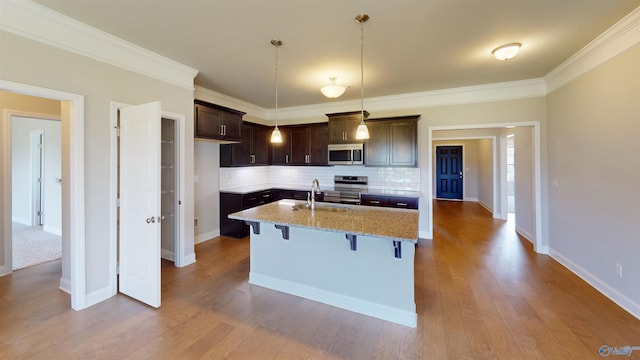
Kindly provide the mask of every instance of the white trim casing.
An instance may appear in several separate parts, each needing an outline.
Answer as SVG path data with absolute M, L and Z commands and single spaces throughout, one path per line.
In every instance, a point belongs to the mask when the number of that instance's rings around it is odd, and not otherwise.
M 80 310 L 86 308 L 86 271 L 85 248 L 85 203 L 84 180 L 84 96 L 51 89 L 33 86 L 4 80 L 0 80 L 0 89 L 21 94 L 69 102 L 70 111 L 68 128 L 69 134 L 69 180 L 63 183 L 63 199 L 65 199 L 65 193 L 69 201 L 68 208 L 69 215 L 70 273 L 71 307 L 75 310 Z M 5 204 L 5 214 L 11 214 L 11 180 L 5 182 L 5 199 L 8 199 L 8 204 Z M 10 160 L 5 162 L 5 173 L 10 173 Z M 11 224 L 5 220 L 5 232 L 11 230 Z M 3 139 L 3 144 L 11 142 Z
M 542 227 L 542 197 L 541 190 L 542 186 L 541 163 L 541 143 L 540 122 L 521 122 L 519 123 L 489 124 L 457 125 L 451 126 L 429 126 L 427 133 L 427 145 L 429 149 L 433 149 L 433 142 L 442 139 L 433 139 L 433 131 L 444 130 L 458 130 L 492 128 L 501 128 L 517 126 L 529 126 L 533 127 L 534 141 L 534 186 L 535 210 L 535 232 L 534 249 L 537 253 L 548 254 L 547 239 L 543 238 Z M 426 201 L 427 216 L 429 217 L 428 225 L 428 229 L 419 233 L 420 238 L 423 238 L 423 234 L 433 235 L 433 203 L 432 199 L 433 191 L 433 183 L 432 179 L 433 165 L 432 155 L 427 158 L 427 169 L 428 173 L 427 182 L 427 195 L 420 198 Z M 493 197 L 494 209 L 497 204 L 498 199 L 497 194 L 497 173 L 496 154 L 497 150 L 496 137 L 493 137 L 493 150 L 494 192 Z M 423 209 L 424 201 L 421 200 L 420 209 Z M 498 215 L 493 211 L 495 217 Z

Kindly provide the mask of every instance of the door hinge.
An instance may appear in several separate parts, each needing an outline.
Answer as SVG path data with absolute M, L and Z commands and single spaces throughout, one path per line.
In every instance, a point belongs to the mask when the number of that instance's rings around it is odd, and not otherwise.
M 120 198 L 116 199 L 116 207 L 120 207 L 120 199 L 118 199 Z
M 120 128 L 119 126 L 115 126 L 114 128 L 116 131 L 116 136 L 119 137 L 120 137 Z
M 37 216 L 42 216 L 43 215 L 43 211 L 37 211 Z

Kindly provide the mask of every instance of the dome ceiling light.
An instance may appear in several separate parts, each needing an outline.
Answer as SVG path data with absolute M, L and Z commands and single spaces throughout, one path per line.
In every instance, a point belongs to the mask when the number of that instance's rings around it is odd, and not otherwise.
M 522 45 L 523 44 L 515 42 L 513 43 L 509 43 L 498 47 L 491 52 L 497 60 L 508 60 L 516 56 L 519 50 Z
M 339 97 L 345 92 L 346 88 L 345 86 L 335 85 L 336 77 L 334 76 L 329 78 L 330 82 L 330 85 L 325 86 L 320 89 L 322 94 L 328 98 L 335 98 Z

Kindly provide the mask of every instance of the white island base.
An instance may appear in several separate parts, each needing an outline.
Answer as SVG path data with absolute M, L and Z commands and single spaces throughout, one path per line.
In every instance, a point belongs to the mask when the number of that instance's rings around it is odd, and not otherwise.
M 349 240 L 344 233 L 288 226 L 289 240 L 283 239 L 284 232 L 276 228 L 273 223 L 259 223 L 259 234 L 251 233 L 250 246 L 250 266 L 249 283 L 276 290 L 411 327 L 417 327 L 417 317 L 414 296 L 414 266 L 415 244 L 409 241 L 395 241 L 385 238 L 357 235 L 355 239 L 355 250 L 351 249 L 354 242 Z

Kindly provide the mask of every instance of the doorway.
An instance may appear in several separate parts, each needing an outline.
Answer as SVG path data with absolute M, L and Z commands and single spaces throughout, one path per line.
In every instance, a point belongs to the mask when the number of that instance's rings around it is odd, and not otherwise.
M 181 197 L 185 190 L 184 169 L 185 116 L 161 111 L 159 102 L 134 106 L 112 102 L 112 122 L 114 130 L 112 138 L 112 198 L 113 202 L 111 224 L 110 288 L 113 295 L 121 292 L 155 307 L 160 306 L 160 258 L 172 261 L 177 268 L 194 262 L 184 258 L 185 242 L 185 215 L 181 208 Z M 140 246 L 144 246 L 146 257 L 140 257 Z M 143 241 L 132 241 L 132 233 L 137 238 L 147 238 Z M 141 264 L 148 270 L 137 273 Z M 142 216 L 142 223 L 132 219 Z M 146 205 L 140 206 L 142 198 Z
M 71 294 L 71 309 L 80 310 L 87 307 L 85 264 L 85 249 L 84 158 L 84 96 L 76 94 L 3 80 L 0 80 L 0 89 L 7 94 L 15 94 L 60 101 L 62 133 L 66 140 L 62 153 L 63 167 L 62 178 L 68 179 L 61 184 L 62 196 L 62 235 L 63 253 L 62 266 L 63 272 L 60 281 L 60 289 Z M 4 251 L 4 258 L 0 268 L 0 276 L 12 273 L 12 242 L 11 225 L 12 213 L 11 190 L 12 184 L 10 179 L 3 177 L 1 184 L 2 211 L 4 220 L 2 226 L 3 235 L 0 244 Z M 3 104 L 2 125 L 1 135 L 2 139 L 2 170 L 4 174 L 11 174 L 11 151 L 10 120 L 12 116 L 30 116 L 34 114 L 29 110 L 11 109 L 12 104 Z
M 62 258 L 62 219 L 61 212 L 62 208 L 61 129 L 59 118 L 40 118 L 11 116 L 11 141 L 12 213 L 12 269 L 16 270 Z
M 462 146 L 436 146 L 436 197 L 440 199 L 463 200 L 463 150 Z

